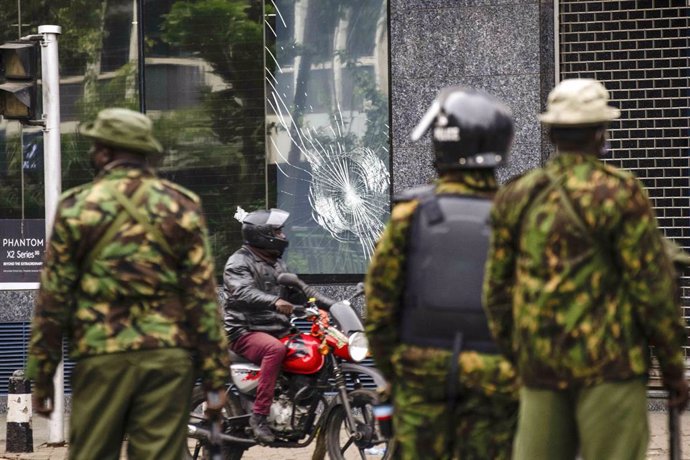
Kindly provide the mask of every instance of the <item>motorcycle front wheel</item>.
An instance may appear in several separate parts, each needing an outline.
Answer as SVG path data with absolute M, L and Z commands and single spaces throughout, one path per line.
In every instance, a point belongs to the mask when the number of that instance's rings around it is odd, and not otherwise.
M 370 390 L 360 389 L 349 392 L 350 403 L 356 426 L 356 431 L 360 436 L 360 440 L 349 432 L 346 411 L 342 404 L 334 407 L 327 422 L 325 435 L 328 453 L 331 460 L 387 460 L 393 458 L 393 440 L 387 440 L 381 436 L 381 432 L 373 415 L 373 405 L 376 400 L 376 394 Z
M 192 393 L 190 417 L 188 424 L 197 426 L 204 429 L 210 429 L 210 423 L 204 414 L 205 408 L 205 393 L 201 387 L 195 387 Z M 210 459 L 210 446 L 205 440 L 192 437 L 188 437 L 185 450 L 181 460 L 203 460 Z M 246 449 L 240 446 L 223 444 L 221 448 L 221 458 L 224 460 L 240 460 Z M 228 404 L 223 410 L 223 416 L 232 416 L 232 407 Z

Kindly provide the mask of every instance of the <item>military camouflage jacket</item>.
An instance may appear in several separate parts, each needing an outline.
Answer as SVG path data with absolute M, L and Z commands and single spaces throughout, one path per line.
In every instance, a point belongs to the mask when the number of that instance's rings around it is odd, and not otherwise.
M 393 208 L 390 220 L 381 236 L 369 267 L 365 282 L 366 310 L 365 328 L 377 366 L 389 381 L 394 382 L 402 380 L 415 381 L 424 387 L 428 399 L 444 401 L 447 375 L 451 353 L 447 350 L 403 344 L 399 338 L 399 326 L 402 301 L 404 295 L 406 252 L 412 219 L 419 202 L 415 201 L 400 202 Z M 515 373 L 511 365 L 499 355 L 489 355 L 469 351 L 461 353 L 459 358 L 460 384 L 459 390 L 472 389 L 489 395 L 499 392 L 512 397 L 516 396 L 517 384 Z M 498 187 L 492 170 L 479 171 L 464 171 L 437 181 L 436 193 L 492 197 Z
M 492 213 L 493 231 L 485 277 L 484 304 L 488 311 L 492 331 L 503 351 L 516 363 L 524 384 L 534 387 L 561 388 L 646 376 L 649 365 L 648 345 L 653 345 L 664 375 L 678 377 L 683 370 L 682 346 L 686 339 L 682 316 L 674 298 L 674 280 L 671 263 L 665 254 L 657 222 L 643 187 L 631 174 L 606 165 L 593 156 L 576 154 L 561 154 L 548 162 L 544 170 L 535 170 L 508 185 L 498 193 Z M 552 188 L 546 172 L 563 185 Z
M 41 283 L 35 308 L 29 352 L 28 375 L 35 381 L 38 392 L 47 387 L 61 358 L 63 333 L 70 340 L 72 358 L 146 349 L 181 347 L 195 351 L 204 384 L 209 389 L 222 387 L 227 380 L 229 359 L 221 321 L 207 232 L 198 197 L 180 186 L 158 178 L 151 171 L 121 166 L 103 172 L 92 182 L 65 192 L 61 198 L 41 277 Z M 123 207 L 113 197 L 112 186 L 130 198 L 142 182 L 149 188 L 137 207 L 160 232 L 163 244 L 130 215 L 90 264 L 84 261 Z M 166 241 L 172 254 L 162 248 Z

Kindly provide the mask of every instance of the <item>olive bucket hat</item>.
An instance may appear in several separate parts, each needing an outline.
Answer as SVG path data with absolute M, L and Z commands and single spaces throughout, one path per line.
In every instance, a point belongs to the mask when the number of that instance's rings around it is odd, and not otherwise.
M 604 85 L 593 79 L 567 79 L 558 84 L 550 93 L 547 100 L 547 110 L 538 117 L 543 124 L 558 126 L 581 126 L 602 124 L 620 117 L 620 110 L 608 104 L 609 100 L 609 95 Z
M 121 148 L 125 150 L 144 153 L 162 153 L 163 148 L 159 141 L 153 136 L 152 127 L 152 121 L 144 114 L 124 108 L 109 108 L 100 111 L 94 121 L 85 123 L 80 126 L 79 132 L 84 136 L 106 145 Z

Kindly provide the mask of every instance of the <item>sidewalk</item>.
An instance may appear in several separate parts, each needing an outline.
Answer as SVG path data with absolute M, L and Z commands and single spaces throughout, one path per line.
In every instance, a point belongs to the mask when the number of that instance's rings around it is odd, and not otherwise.
M 48 437 L 48 421 L 42 417 L 34 416 L 32 422 L 34 453 L 5 453 L 6 445 L 6 414 L 0 414 L 0 459 L 21 460 L 67 460 L 67 447 L 51 447 L 46 445 Z M 667 414 L 663 412 L 649 412 L 651 438 L 647 458 L 649 460 L 664 459 L 668 458 L 668 445 Z M 256 447 L 249 449 L 242 460 L 307 460 L 311 458 L 312 450 L 311 446 L 303 449 L 274 449 L 262 447 Z M 690 411 L 685 411 L 682 417 L 681 425 L 682 429 L 682 439 L 681 444 L 683 451 L 683 460 L 690 460 Z M 123 454 L 122 459 L 127 459 Z
M 68 460 L 68 450 L 67 446 L 53 447 L 47 445 L 49 434 L 49 421 L 45 418 L 34 415 L 32 419 L 32 426 L 34 453 L 6 453 L 6 413 L 1 413 L 0 418 L 0 460 Z M 311 460 L 313 445 L 300 449 L 275 449 L 259 446 L 249 449 L 242 458 L 248 460 Z M 127 460 L 124 451 L 121 456 L 121 460 Z M 68 420 L 65 420 L 65 429 L 68 429 Z

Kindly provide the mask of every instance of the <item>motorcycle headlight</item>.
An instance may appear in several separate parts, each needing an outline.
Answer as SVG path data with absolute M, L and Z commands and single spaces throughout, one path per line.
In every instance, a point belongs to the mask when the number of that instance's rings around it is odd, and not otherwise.
M 348 340 L 348 347 L 349 353 L 353 361 L 358 362 L 363 361 L 366 357 L 368 353 L 369 349 L 368 341 L 365 334 L 362 332 L 356 332 L 351 334 Z

